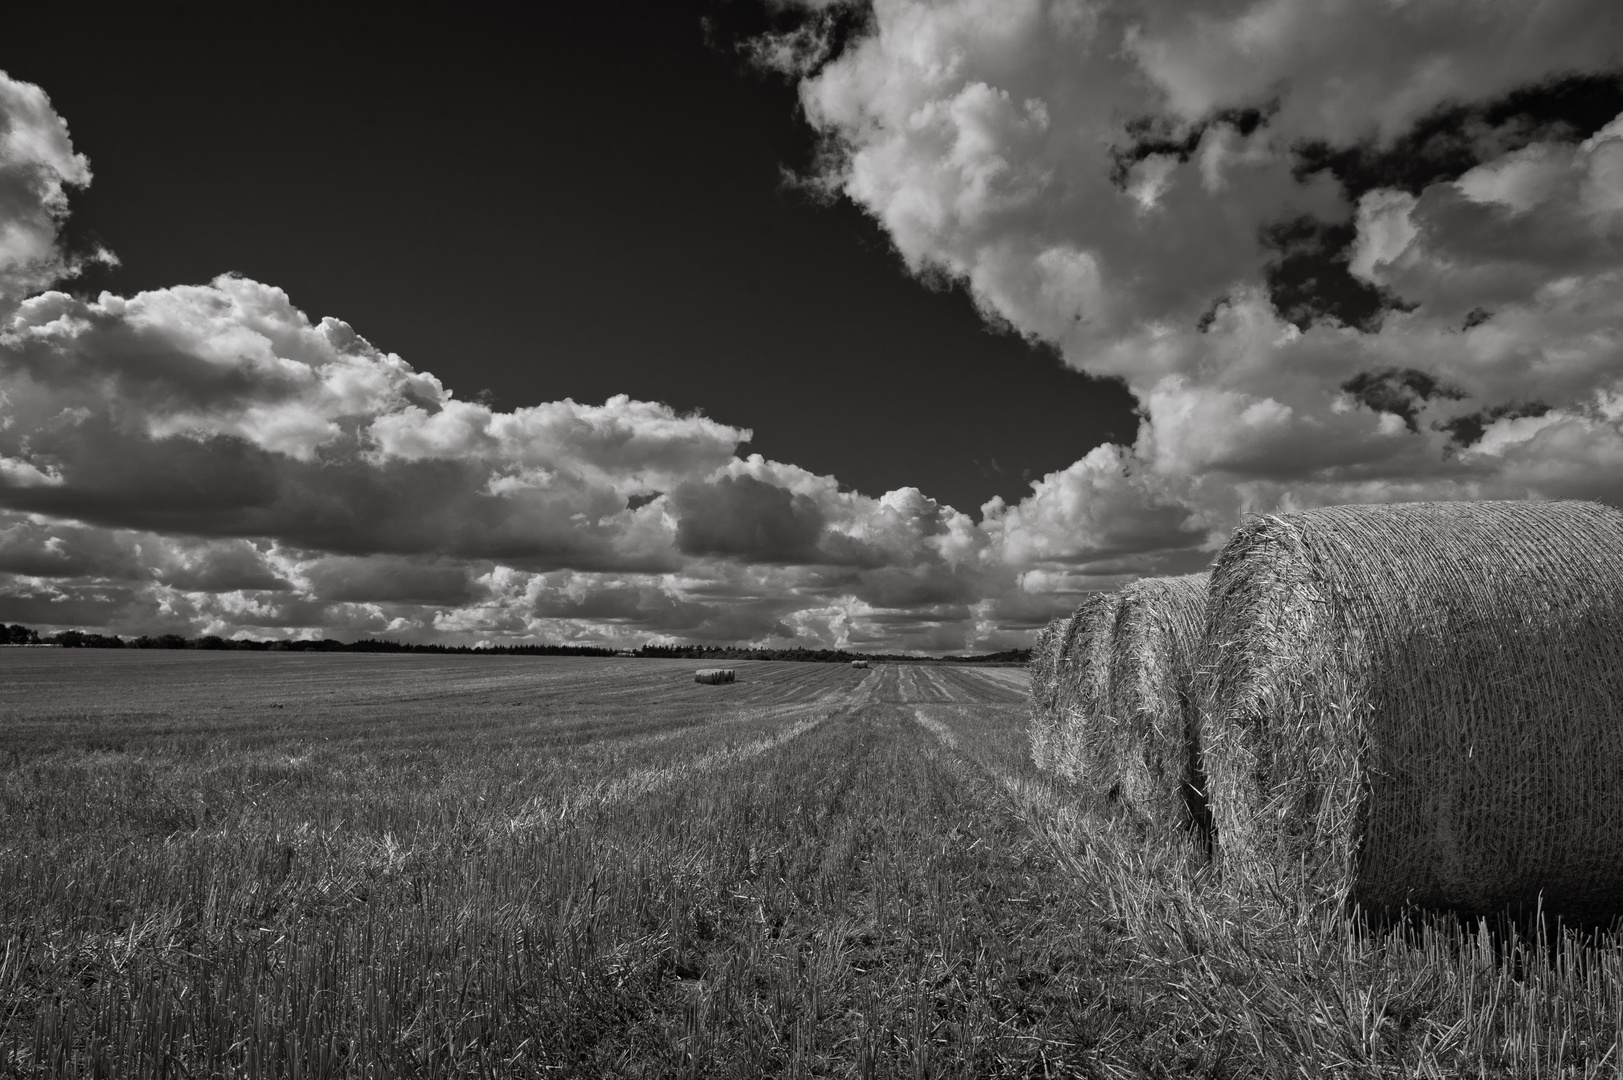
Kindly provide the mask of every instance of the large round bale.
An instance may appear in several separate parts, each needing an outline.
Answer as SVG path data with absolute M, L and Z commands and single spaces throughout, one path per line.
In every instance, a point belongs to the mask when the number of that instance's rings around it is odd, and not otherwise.
M 1074 616 L 1064 616 L 1048 623 L 1039 633 L 1029 665 L 1029 690 L 1031 709 L 1029 736 L 1033 761 L 1039 769 L 1051 769 L 1053 764 L 1051 755 L 1054 731 L 1057 725 L 1057 709 L 1055 700 L 1058 653 L 1068 633 Z
M 1573 921 L 1594 922 L 1623 912 L 1623 514 L 1592 503 L 1488 503 L 1343 506 L 1246 520 L 1221 553 L 1212 572 L 1207 625 L 1195 687 L 1219 865 L 1242 882 L 1299 880 L 1307 895 L 1389 912 L 1408 905 L 1483 915 L 1542 906 Z
M 1203 572 L 1178 577 L 1141 579 L 1122 588 L 1114 628 L 1109 640 L 1110 668 L 1106 702 L 1093 723 L 1085 728 L 1083 776 L 1102 793 L 1114 796 L 1133 813 L 1156 829 L 1176 830 L 1204 824 L 1204 781 L 1200 774 L 1192 710 L 1189 705 L 1196 656 L 1204 631 L 1208 574 Z
M 1110 644 L 1119 602 L 1119 593 L 1094 593 L 1081 604 L 1054 642 L 1053 670 L 1046 693 L 1046 711 L 1041 720 L 1045 750 L 1038 764 L 1070 779 L 1082 780 L 1086 764 L 1084 754 L 1089 726 L 1099 723 L 1100 714 L 1109 701 Z M 1040 734 L 1034 717 L 1033 738 L 1034 749 Z

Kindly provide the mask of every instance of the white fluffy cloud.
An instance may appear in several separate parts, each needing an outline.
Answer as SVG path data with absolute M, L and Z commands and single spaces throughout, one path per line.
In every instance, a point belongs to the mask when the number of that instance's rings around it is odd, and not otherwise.
M 223 276 L 211 284 L 87 301 L 51 291 L 24 300 L 0 330 L 0 385 L 7 400 L 0 455 L 18 465 L 0 474 L 0 504 L 14 510 L 52 514 L 112 526 L 209 535 L 262 537 L 309 549 L 364 554 L 383 552 L 511 559 L 521 565 L 673 569 L 659 513 L 627 506 L 630 495 L 709 474 L 726 464 L 748 433 L 654 404 L 614 398 L 598 407 L 564 401 L 503 413 L 452 398 L 433 377 L 376 348 L 334 319 L 311 322 L 280 290 L 244 279 Z
M 1079 371 L 1122 378 L 1138 399 L 1143 423 L 1132 447 L 1105 446 L 1038 482 L 1020 505 L 989 504 L 984 529 L 994 558 L 1021 569 L 1024 590 L 1062 592 L 1120 565 L 1139 571 L 1196 561 L 1247 511 L 1346 501 L 1575 495 L 1623 500 L 1617 467 L 1623 382 L 1623 133 L 1623 79 L 1623 8 L 1590 0 L 1512 6 L 1438 0 L 1369 6 L 1333 0 L 1249 0 L 1197 6 L 1161 0 L 874 0 L 868 31 L 837 55 L 762 48 L 760 58 L 797 76 L 806 118 L 828 143 L 816 182 L 853 200 L 883 224 L 910 269 L 963 282 L 988 316 L 1050 346 Z M 1577 130 L 1572 101 L 1584 93 L 1614 110 Z
M 1515 6 L 1432 0 L 1369 7 L 1335 0 L 1247 0 L 1197 8 L 1164 0 L 877 0 L 869 27 L 832 56 L 823 29 L 837 3 L 806 4 L 808 21 L 754 53 L 798 78 L 806 117 L 827 143 L 816 182 L 870 211 L 913 272 L 964 282 L 986 316 L 1052 348 L 1073 368 L 1122 379 L 1138 398 L 1142 421 L 1132 445 L 1104 445 L 975 518 L 907 487 L 874 499 L 800 468 L 742 452 L 750 432 L 626 397 L 499 410 L 465 400 L 336 319 L 310 319 L 278 288 L 236 277 L 122 297 L 78 298 L 48 289 L 75 269 L 57 239 L 69 189 L 91 177 L 41 90 L 0 77 L 0 619 L 131 632 L 388 635 L 424 640 L 741 641 L 941 650 L 1016 645 L 1080 593 L 1142 574 L 1197 569 L 1243 512 L 1347 501 L 1476 497 L 1623 497 L 1623 117 L 1574 122 L 1540 85 L 1557 78 L 1623 110 L 1623 12 L 1582 0 Z
M 278 288 L 229 274 L 204 284 L 85 299 L 51 288 L 74 268 L 57 241 L 68 186 L 87 184 L 91 174 L 41 90 L 0 80 L 0 238 L 0 607 L 0 620 L 131 633 L 393 635 L 421 640 L 542 640 L 630 644 L 652 639 L 958 648 L 1019 638 L 975 607 L 1015 582 L 973 519 L 907 488 L 876 498 L 841 489 L 835 479 L 738 451 L 751 432 L 622 395 L 596 405 L 563 400 L 503 411 L 454 397 L 434 376 L 371 344 L 337 318 L 311 319 Z
M 67 212 L 66 187 L 88 184 L 91 176 L 87 159 L 72 149 L 66 125 L 52 109 L 43 90 L 31 84 L 15 81 L 0 72 L 0 317 L 18 299 L 71 273 L 74 265 L 57 246 L 58 225 Z
M 1340 0 L 1255 0 L 1196 7 L 1171 0 L 1151 0 L 1117 12 L 1124 49 L 1165 102 L 1166 111 L 1185 121 L 1277 96 L 1281 102 L 1276 126 L 1288 133 L 1345 144 L 1367 136 L 1391 140 L 1439 104 L 1492 98 L 1559 72 L 1595 70 L 1619 63 L 1618 44 L 1623 38 L 1623 14 L 1605 0 L 1577 0 L 1509 5 L 1450 0 L 1369 5 Z

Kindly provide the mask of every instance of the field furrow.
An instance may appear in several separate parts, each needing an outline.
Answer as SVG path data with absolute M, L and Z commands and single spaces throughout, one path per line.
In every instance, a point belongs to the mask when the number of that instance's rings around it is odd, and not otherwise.
M 1623 1010 L 1623 953 L 1429 930 L 1413 941 L 1361 935 L 1336 921 L 1236 905 L 1181 837 L 1154 837 L 1031 764 L 1024 671 L 966 666 L 739 663 L 734 685 L 696 685 L 691 664 L 648 660 L 263 654 L 123 656 L 21 650 L 1 658 L 8 692 L 0 710 L 0 1075 L 30 1077 L 1033 1077 L 1615 1074 Z
M 0 907 L 0 1057 L 12 1072 L 44 1075 L 105 1067 L 122 1075 L 505 1075 L 660 1076 L 1062 1074 L 1084 1059 L 1102 1020 L 1081 987 L 1089 949 L 1054 859 L 1033 842 L 985 766 L 965 757 L 960 712 L 1014 710 L 1020 679 L 996 672 L 746 663 L 732 686 L 694 685 L 691 664 L 652 661 L 227 655 L 84 657 L 40 652 L 13 663 L 0 749 Z

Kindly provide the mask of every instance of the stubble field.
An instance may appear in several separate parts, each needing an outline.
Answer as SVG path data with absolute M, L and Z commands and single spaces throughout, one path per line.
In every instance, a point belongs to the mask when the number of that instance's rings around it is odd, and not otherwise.
M 0 1060 L 17 1073 L 136 1075 L 901 1075 L 1058 1069 L 1099 1027 L 1081 990 L 1091 946 L 1057 866 L 1022 832 L 991 770 L 1023 770 L 1024 672 L 743 662 L 733 686 L 694 685 L 691 662 L 42 651 L 7 654 L 0 732 L 0 936 Z
M 996 668 L 738 663 L 735 685 L 695 685 L 690 662 L 599 659 L 13 650 L 0 657 L 0 1074 L 26 1076 L 324 1077 L 453 1076 L 1288 1076 L 1619 1075 L 1623 980 L 1615 947 L 1493 938 L 1439 925 L 1398 936 L 1369 934 L 1291 903 L 1242 901 L 1198 871 L 1181 844 L 1139 836 L 1030 766 L 1024 671 Z

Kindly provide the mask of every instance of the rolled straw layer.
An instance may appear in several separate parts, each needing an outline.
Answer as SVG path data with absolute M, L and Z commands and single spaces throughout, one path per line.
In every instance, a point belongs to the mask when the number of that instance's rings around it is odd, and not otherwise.
M 1031 737 L 1035 764 L 1073 780 L 1081 778 L 1087 726 L 1095 722 L 1108 700 L 1110 644 L 1120 596 L 1114 593 L 1091 594 L 1069 619 L 1057 620 L 1045 632 L 1051 653 L 1050 669 L 1041 674 L 1033 672 Z
M 1033 761 L 1038 768 L 1051 771 L 1054 767 L 1052 752 L 1057 721 L 1057 709 L 1055 698 L 1057 687 L 1058 653 L 1069 631 L 1074 616 L 1066 616 L 1052 621 L 1039 632 L 1029 666 L 1029 678 L 1031 710 L 1029 733 Z
M 1096 723 L 1087 729 L 1084 775 L 1113 792 L 1130 811 L 1160 830 L 1187 827 L 1205 817 L 1192 711 L 1188 708 L 1196 655 L 1204 630 L 1208 573 L 1142 579 L 1122 588 L 1111 642 L 1107 702 Z
M 1195 691 L 1220 867 L 1244 880 L 1300 875 L 1311 894 L 1388 911 L 1409 904 L 1481 915 L 1536 905 L 1575 920 L 1605 920 L 1623 909 L 1623 514 L 1590 502 L 1416 504 L 1338 507 L 1246 520 L 1220 555 L 1212 573 L 1206 634 L 1197 668 Z

